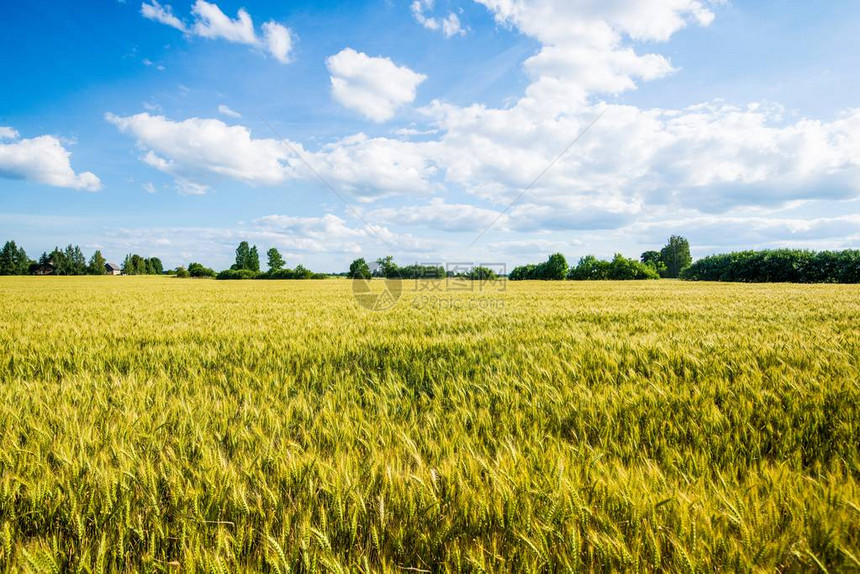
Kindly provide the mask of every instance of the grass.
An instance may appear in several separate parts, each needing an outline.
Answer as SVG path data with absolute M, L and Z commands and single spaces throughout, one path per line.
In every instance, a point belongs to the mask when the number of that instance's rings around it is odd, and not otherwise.
M 301 571 L 680 571 L 842 571 L 860 568 L 860 286 L 691 284 L 669 281 L 626 283 L 509 283 L 503 307 L 413 308 L 409 290 L 393 311 L 372 313 L 355 306 L 347 280 L 276 282 L 185 281 L 165 278 L 0 278 L 0 571 Z M 474 294 L 443 294 L 464 301 Z

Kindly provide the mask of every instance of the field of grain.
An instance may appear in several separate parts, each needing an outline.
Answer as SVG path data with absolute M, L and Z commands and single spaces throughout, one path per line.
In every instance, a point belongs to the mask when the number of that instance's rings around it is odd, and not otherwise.
M 394 310 L 371 313 L 355 305 L 348 280 L 223 282 L 142 277 L 0 278 L 0 570 L 5 571 L 390 571 L 583 571 L 847 570 L 860 568 L 860 294 L 858 286 L 698 284 L 675 282 L 511 282 L 493 306 L 469 304 L 478 294 L 459 291 L 417 307 L 408 288 Z

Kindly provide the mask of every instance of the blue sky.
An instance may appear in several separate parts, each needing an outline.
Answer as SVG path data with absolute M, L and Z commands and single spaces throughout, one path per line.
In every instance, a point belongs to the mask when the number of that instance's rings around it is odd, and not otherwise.
M 391 253 L 400 261 L 455 261 L 523 263 L 560 250 L 572 261 L 590 252 L 606 258 L 617 250 L 631 256 L 658 246 L 673 232 L 689 236 L 696 255 L 753 247 L 847 248 L 860 244 L 860 117 L 858 68 L 860 11 L 858 2 L 711 2 L 704 0 L 444 0 L 344 2 L 173 1 L 175 2 L 27 2 L 5 6 L 0 37 L 0 239 L 15 238 L 32 256 L 70 242 L 120 261 L 128 251 L 161 258 L 169 267 L 198 260 L 217 268 L 226 267 L 239 240 L 280 248 L 289 264 L 340 272 L 357 256 L 372 258 Z M 598 114 L 600 120 L 512 206 L 512 202 Z

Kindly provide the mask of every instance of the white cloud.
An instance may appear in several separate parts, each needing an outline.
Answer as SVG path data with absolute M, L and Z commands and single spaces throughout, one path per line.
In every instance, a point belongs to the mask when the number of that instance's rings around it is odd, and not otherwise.
M 506 215 L 500 215 L 499 211 L 477 207 L 469 204 L 455 204 L 447 203 L 441 198 L 433 198 L 429 204 L 406 206 L 394 208 L 381 208 L 369 212 L 365 215 L 369 221 L 381 222 L 413 228 L 418 226 L 436 230 L 478 233 L 495 221 L 499 229 L 504 229 L 508 219 Z
M 207 2 L 203 0 L 197 0 L 192 7 L 192 13 L 197 19 L 193 28 L 194 33 L 201 37 L 213 39 L 221 38 L 229 42 L 255 46 L 258 42 L 251 17 L 245 9 L 241 8 L 237 11 L 237 16 L 234 20 L 224 14 L 216 4 Z
M 270 54 L 277 60 L 282 63 L 288 63 L 290 59 L 289 56 L 292 49 L 292 39 L 290 30 L 286 27 L 273 21 L 270 21 L 262 25 L 263 33 L 263 40 Z
M 383 122 L 391 119 L 398 108 L 414 101 L 417 88 L 426 78 L 424 74 L 417 73 L 404 66 L 397 66 L 388 58 L 372 57 L 351 48 L 347 48 L 328 58 L 326 62 L 330 75 L 333 97 L 344 106 L 359 112 L 373 122 Z
M 204 195 L 210 190 L 209 186 L 180 178 L 176 178 L 176 188 L 179 193 L 183 195 Z
M 682 0 L 481 0 L 501 25 L 513 27 L 541 43 L 537 53 L 522 63 L 530 81 L 520 99 L 500 109 L 481 104 L 460 106 L 438 100 L 421 109 L 428 122 L 394 130 L 392 138 L 374 138 L 361 134 L 341 138 L 310 152 L 297 143 L 252 137 L 247 128 L 196 118 L 176 122 L 148 114 L 113 119 L 117 126 L 137 139 L 147 163 L 178 178 L 203 183 L 222 176 L 259 186 L 315 178 L 288 148 L 296 148 L 326 180 L 362 199 L 466 191 L 494 209 L 472 206 L 468 201 L 433 198 L 421 205 L 377 207 L 365 215 L 394 229 L 423 227 L 448 232 L 466 232 L 491 219 L 535 179 L 600 111 L 605 112 L 600 121 L 531 188 L 497 223 L 493 230 L 516 234 L 539 233 L 546 246 L 558 244 L 557 235 L 576 233 L 584 249 L 609 245 L 608 238 L 622 246 L 634 243 L 627 235 L 654 243 L 649 225 L 663 233 L 680 213 L 677 231 L 695 237 L 697 225 L 703 230 L 697 241 L 717 243 L 704 232 L 722 219 L 730 230 L 760 230 L 755 234 L 728 231 L 725 242 L 737 237 L 754 245 L 776 245 L 781 240 L 820 242 L 828 225 L 857 236 L 856 221 L 822 218 L 807 232 L 797 220 L 784 216 L 780 224 L 766 224 L 774 215 L 749 216 L 749 211 L 778 208 L 800 200 L 840 201 L 860 197 L 860 108 L 826 120 L 790 119 L 777 106 L 757 103 L 741 106 L 715 101 L 679 109 L 647 109 L 601 102 L 604 94 L 619 94 L 675 71 L 668 58 L 653 51 L 684 26 L 711 24 L 713 3 Z M 335 100 L 377 122 L 392 118 L 398 107 L 412 103 L 424 77 L 385 58 L 372 58 L 349 48 L 327 59 Z M 417 3 L 426 26 L 442 31 L 442 19 L 431 17 L 432 3 Z M 508 253 L 527 243 L 516 239 L 506 247 Z M 425 249 L 428 242 L 411 238 L 413 247 Z
M 178 122 L 159 116 L 143 113 L 126 117 L 107 114 L 106 119 L 121 131 L 134 137 L 144 154 L 141 159 L 149 165 L 186 182 L 199 182 L 211 179 L 226 178 L 254 185 L 275 185 L 294 180 L 316 180 L 316 176 L 295 153 L 299 153 L 328 182 L 361 198 L 400 193 L 429 193 L 434 188 L 430 182 L 435 168 L 418 143 L 406 142 L 385 138 L 372 138 L 359 134 L 327 144 L 317 151 L 307 151 L 298 143 L 269 138 L 254 138 L 248 128 L 240 125 L 228 125 L 217 119 L 192 118 Z
M 186 25 L 172 13 L 172 9 L 170 5 L 166 5 L 162 6 L 157 0 L 150 0 L 150 3 L 144 2 L 141 6 L 141 14 L 147 18 L 156 21 L 174 28 L 183 32 L 188 32 Z
M 174 15 L 169 5 L 162 6 L 155 0 L 150 0 L 150 3 L 143 2 L 140 13 L 145 17 L 175 28 L 187 34 L 209 39 L 222 39 L 229 42 L 246 45 L 267 52 L 278 61 L 285 64 L 289 62 L 292 45 L 292 31 L 284 25 L 271 21 L 262 24 L 262 37 L 256 33 L 251 15 L 243 8 L 239 9 L 235 18 L 231 18 L 222 11 L 217 4 L 200 0 L 196 0 L 191 10 L 193 22 L 190 26 Z
M 92 191 L 99 191 L 103 186 L 97 176 L 90 172 L 75 173 L 70 162 L 71 153 L 65 149 L 62 142 L 54 136 L 44 135 L 29 139 L 20 139 L 18 132 L 10 127 L 0 127 L 0 140 L 13 140 L 8 143 L 0 143 L 0 178 L 21 179 L 58 187 Z
M 218 105 L 218 112 L 226 116 L 233 118 L 241 118 L 242 116 L 241 114 L 233 110 L 225 104 Z
M 446 18 L 436 18 L 427 14 L 433 10 L 434 4 L 434 0 L 414 0 L 411 5 L 411 10 L 415 20 L 428 30 L 436 31 L 441 30 L 443 34 L 447 39 L 457 35 L 462 36 L 466 36 L 466 31 L 463 27 L 458 16 L 453 12 L 449 12 Z
M 452 12 L 442 21 L 442 28 L 444 36 L 448 38 L 452 37 L 456 35 L 465 36 L 466 31 L 462 26 L 458 16 Z
M 145 191 L 150 194 L 154 194 L 157 193 L 157 189 L 155 187 L 151 182 L 146 182 L 148 183 L 144 183 L 142 187 L 143 187 L 144 191 Z

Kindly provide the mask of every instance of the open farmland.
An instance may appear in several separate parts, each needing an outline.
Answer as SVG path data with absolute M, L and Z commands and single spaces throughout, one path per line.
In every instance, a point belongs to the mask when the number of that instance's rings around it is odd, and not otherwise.
M 848 570 L 860 565 L 860 287 L 837 285 L 740 285 L 674 282 L 523 282 L 507 284 L 503 306 L 411 306 L 409 291 L 391 311 L 371 313 L 355 305 L 348 280 L 219 282 L 140 277 L 25 278 L 0 278 L 0 566 L 3 570 L 182 571 L 376 571 L 749 570 Z M 475 293 L 445 293 L 464 302 Z

